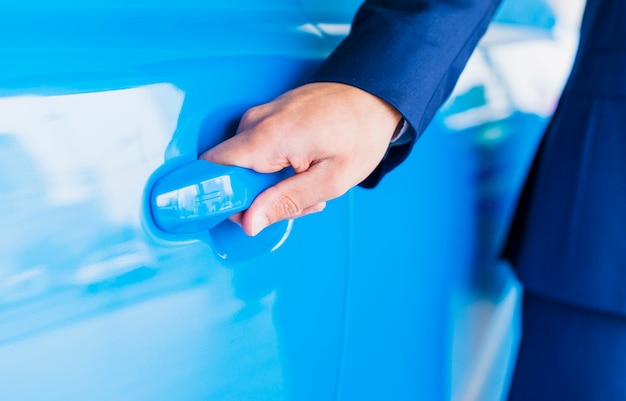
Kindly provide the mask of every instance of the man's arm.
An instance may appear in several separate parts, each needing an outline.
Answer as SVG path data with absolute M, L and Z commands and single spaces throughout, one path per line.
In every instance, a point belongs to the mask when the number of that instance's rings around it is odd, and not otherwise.
M 416 139 L 422 134 L 441 105 L 450 94 L 460 74 L 480 39 L 484 34 L 501 0 L 369 0 L 364 3 L 356 14 L 351 33 L 310 79 L 310 82 L 323 81 L 338 82 L 358 87 L 384 100 L 398 110 L 408 122 L 411 139 L 406 145 L 390 149 L 386 158 L 361 186 L 374 187 L 385 174 L 403 161 L 409 153 Z
M 255 235 L 266 226 L 280 220 L 297 217 L 322 210 L 326 201 L 336 198 L 368 178 L 373 185 L 387 171 L 406 157 L 413 141 L 390 152 L 383 162 L 391 137 L 401 118 L 407 119 L 414 139 L 419 136 L 452 89 L 463 67 L 491 19 L 500 0 L 377 0 L 365 2 L 355 17 L 352 31 L 312 77 L 310 83 L 288 92 L 271 102 L 251 109 L 242 117 L 237 135 L 201 155 L 205 159 L 218 163 L 243 166 L 262 172 L 273 172 L 292 165 L 296 174 L 259 195 L 248 210 L 235 218 L 249 235 Z

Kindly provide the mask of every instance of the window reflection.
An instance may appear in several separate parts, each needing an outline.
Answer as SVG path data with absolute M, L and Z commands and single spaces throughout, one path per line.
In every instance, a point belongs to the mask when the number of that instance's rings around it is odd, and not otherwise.
M 197 184 L 190 185 L 158 195 L 156 198 L 156 205 L 159 209 L 161 214 L 167 213 L 174 216 L 173 218 L 183 221 L 188 220 L 202 219 L 209 215 L 225 212 L 243 205 L 244 199 L 240 197 L 236 197 L 233 190 L 230 175 L 225 175 L 202 181 Z
M 21 96 L 0 98 L 0 240 L 0 342 L 16 338 L 40 327 L 105 307 L 112 299 L 98 295 L 133 288 L 123 298 L 125 303 L 161 287 L 181 285 L 199 279 L 194 273 L 178 271 L 178 278 L 158 273 L 181 261 L 176 259 L 197 257 L 193 252 L 181 252 L 171 255 L 169 250 L 155 247 L 146 241 L 139 220 L 142 194 L 146 179 L 163 162 L 163 153 L 176 126 L 184 94 L 171 84 L 158 84 L 122 90 L 54 96 Z M 16 319 L 15 307 L 22 311 Z M 185 263 L 191 270 L 195 264 Z

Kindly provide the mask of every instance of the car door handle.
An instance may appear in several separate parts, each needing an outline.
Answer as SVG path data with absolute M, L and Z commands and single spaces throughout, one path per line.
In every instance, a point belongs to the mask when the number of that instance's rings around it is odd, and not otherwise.
M 221 165 L 200 159 L 196 159 L 178 166 L 157 178 L 150 191 L 149 200 L 150 213 L 155 225 L 165 233 L 176 235 L 194 234 L 209 230 L 236 213 L 246 210 L 261 192 L 289 176 L 290 168 L 274 173 L 260 173 L 242 167 Z

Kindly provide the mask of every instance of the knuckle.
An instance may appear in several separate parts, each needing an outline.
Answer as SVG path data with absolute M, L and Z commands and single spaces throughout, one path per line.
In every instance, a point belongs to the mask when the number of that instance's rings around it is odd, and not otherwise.
M 272 114 L 263 117 L 255 122 L 255 130 L 262 134 L 266 136 L 271 136 L 277 132 L 280 132 L 281 120 L 280 116 Z
M 262 211 L 263 214 L 266 218 L 268 223 L 272 224 L 288 218 L 301 210 L 301 204 L 300 197 L 297 191 L 289 190 L 287 188 L 271 187 L 263 192 L 253 203 L 252 207 Z
M 275 204 L 277 213 L 275 217 L 276 221 L 286 218 L 299 212 L 302 208 L 300 202 L 294 197 L 289 194 L 281 194 L 276 200 Z
M 258 118 L 258 117 L 261 112 L 261 106 L 254 106 L 245 111 L 241 119 L 242 122 L 247 122 L 252 121 Z

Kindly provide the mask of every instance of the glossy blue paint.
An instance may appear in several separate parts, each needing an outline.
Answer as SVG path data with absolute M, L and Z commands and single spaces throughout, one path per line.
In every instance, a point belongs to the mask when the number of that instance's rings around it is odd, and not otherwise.
M 211 229 L 234 214 L 248 209 L 256 197 L 263 191 L 288 177 L 288 171 L 264 174 L 240 167 L 220 165 L 203 160 L 197 160 L 181 165 L 159 177 L 151 188 L 145 188 L 149 198 L 149 206 L 146 211 L 160 230 L 167 233 L 182 234 L 194 234 Z
M 153 224 L 151 204 L 153 187 L 167 184 L 167 175 L 196 163 L 197 155 L 232 134 L 240 116 L 248 107 L 267 101 L 303 81 L 345 34 L 358 2 L 289 0 L 215 2 L 147 0 L 105 2 L 71 0 L 45 1 L 29 0 L 0 3 L 0 197 L 3 205 L 0 214 L 0 400 L 316 400 L 447 399 L 468 375 L 452 381 L 450 364 L 463 365 L 471 358 L 451 345 L 462 309 L 490 298 L 503 312 L 492 319 L 512 332 L 489 331 L 491 350 L 503 356 L 501 363 L 486 362 L 486 368 L 508 372 L 518 330 L 513 321 L 516 284 L 509 270 L 484 270 L 478 286 L 475 279 L 475 252 L 486 249 L 475 232 L 487 214 L 476 214 L 477 147 L 466 135 L 453 136 L 438 119 L 406 163 L 373 190 L 356 189 L 328 204 L 325 212 L 272 226 L 253 239 L 227 220 L 208 230 L 182 232 L 169 223 Z M 498 189 L 508 210 L 520 182 Z M 499 210 L 489 220 L 503 225 L 507 214 Z M 502 171 L 519 178 L 524 172 L 507 166 Z M 479 385 L 490 386 L 489 378 L 482 378 Z
M 286 2 L 238 2 L 203 5 L 164 2 L 155 4 L 98 3 L 68 2 L 58 9 L 28 2 L 2 9 L 0 29 L 3 60 L 0 77 L 3 168 L 2 196 L 10 214 L 3 213 L 0 324 L 0 398 L 13 400 L 210 399 L 222 400 L 332 399 L 337 381 L 343 312 L 347 240 L 347 199 L 331 206 L 320 221 L 304 220 L 275 255 L 257 254 L 251 262 L 247 244 L 219 237 L 216 245 L 194 240 L 173 244 L 148 236 L 141 226 L 141 197 L 148 178 L 164 161 L 183 154 L 197 156 L 198 148 L 219 140 L 230 123 L 252 104 L 266 101 L 300 81 L 331 50 L 331 43 L 300 27 L 308 22 L 295 3 Z M 179 137 L 178 131 L 208 132 L 193 143 Z M 306 233 L 318 231 L 318 224 L 335 227 L 313 241 Z M 280 238 L 289 230 L 282 226 Z

